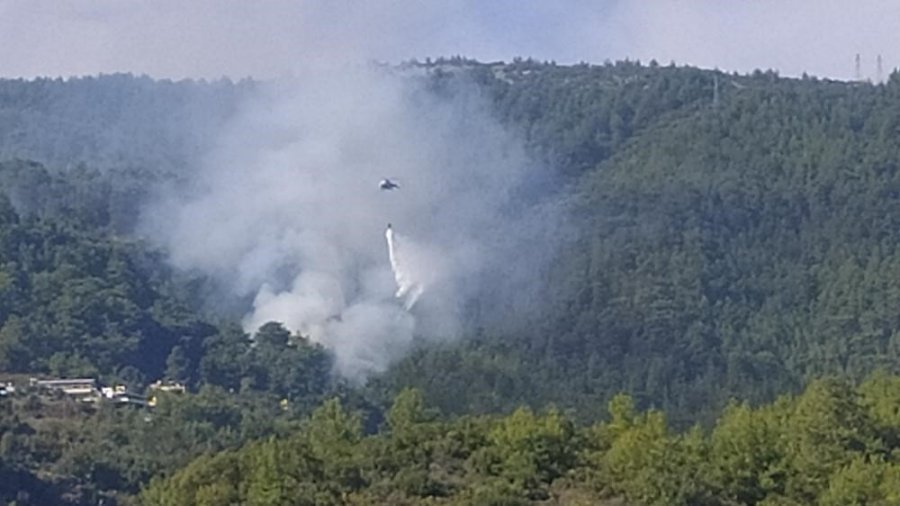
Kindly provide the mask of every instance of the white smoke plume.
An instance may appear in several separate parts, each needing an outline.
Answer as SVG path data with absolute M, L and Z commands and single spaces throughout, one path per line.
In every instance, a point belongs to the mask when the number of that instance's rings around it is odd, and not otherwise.
M 541 175 L 538 166 L 528 161 L 519 143 L 492 119 L 479 95 L 466 87 L 441 95 L 427 90 L 425 79 L 376 67 L 359 67 L 264 85 L 258 97 L 248 103 L 207 158 L 193 185 L 147 209 L 145 232 L 167 246 L 174 266 L 204 273 L 221 281 L 234 297 L 253 300 L 243 321 L 249 332 L 273 320 L 334 350 L 339 374 L 359 380 L 384 369 L 409 348 L 414 339 L 453 339 L 463 331 L 462 311 L 481 292 L 483 281 L 497 266 L 510 264 L 509 249 L 526 223 L 521 212 L 509 213 L 510 195 Z M 379 189 L 379 180 L 394 177 L 402 187 L 391 192 Z M 389 222 L 404 234 L 387 231 L 388 248 L 380 236 Z M 530 256 L 519 252 L 515 261 L 523 263 Z

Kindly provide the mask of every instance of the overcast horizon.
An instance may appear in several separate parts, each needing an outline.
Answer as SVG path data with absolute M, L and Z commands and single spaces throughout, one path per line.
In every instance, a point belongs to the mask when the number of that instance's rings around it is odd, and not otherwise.
M 900 4 L 883 0 L 867 0 L 852 3 L 833 0 L 756 1 L 720 0 L 626 2 L 622 0 L 554 2 L 500 0 L 489 3 L 465 0 L 430 3 L 412 0 L 377 1 L 355 4 L 348 2 L 270 0 L 254 3 L 235 0 L 154 1 L 92 0 L 0 0 L 0 77 L 64 77 L 127 72 L 161 78 L 265 78 L 300 74 L 325 66 L 351 64 L 369 60 L 390 62 L 458 55 L 485 61 L 509 61 L 516 57 L 550 60 L 563 64 L 626 59 L 695 66 L 741 72 L 773 69 L 786 76 L 812 75 L 838 79 L 855 78 L 855 55 L 860 54 L 861 78 L 877 79 L 876 56 L 881 55 L 884 78 L 900 63 Z

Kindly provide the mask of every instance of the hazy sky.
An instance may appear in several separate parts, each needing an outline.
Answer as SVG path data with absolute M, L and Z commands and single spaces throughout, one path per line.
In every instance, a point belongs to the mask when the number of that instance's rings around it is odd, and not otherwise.
M 570 0 L 353 0 L 0 0 L 0 75 L 7 77 L 62 76 L 118 72 L 146 73 L 155 77 L 268 77 L 301 72 L 319 65 L 374 59 L 391 62 L 414 58 L 460 55 L 486 60 L 507 60 L 519 56 L 568 63 L 583 61 L 594 63 L 625 58 L 682 63 L 740 71 L 774 67 L 784 75 L 810 74 L 840 78 L 853 78 L 855 54 L 861 53 L 863 77 L 875 78 L 877 54 L 883 55 L 885 73 L 900 64 L 900 1 L 894 0 Z

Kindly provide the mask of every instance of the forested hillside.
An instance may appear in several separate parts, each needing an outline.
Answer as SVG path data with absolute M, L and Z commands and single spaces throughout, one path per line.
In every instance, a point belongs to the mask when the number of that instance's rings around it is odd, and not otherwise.
M 156 408 L 94 407 L 26 388 L 0 400 L 0 499 L 18 504 L 128 504 L 156 476 L 141 498 L 147 504 L 290 504 L 287 498 L 314 498 L 297 504 L 420 504 L 531 504 L 848 504 L 896 500 L 896 421 L 891 417 L 896 378 L 882 375 L 856 386 L 873 372 L 900 373 L 900 81 L 895 74 L 885 85 L 782 78 L 771 72 L 746 75 L 632 63 L 565 66 L 529 61 L 490 65 L 457 58 L 404 66 L 398 71 L 427 81 L 430 93 L 452 94 L 459 84 L 476 86 L 497 119 L 524 142 L 528 154 L 549 173 L 542 197 L 567 210 L 567 232 L 548 272 L 534 275 L 542 294 L 539 311 L 518 317 L 517 325 L 471 328 L 453 343 L 426 343 L 363 386 L 350 386 L 332 374 L 334 358 L 327 349 L 272 322 L 252 338 L 239 327 L 244 312 L 223 304 L 210 311 L 209 296 L 221 292 L 215 281 L 170 267 L 164 251 L 137 234 L 138 215 L 147 199 L 191 170 L 257 83 L 166 82 L 123 75 L 68 80 L 0 81 L 0 380 L 86 376 L 141 392 L 156 379 L 186 385 L 187 394 L 162 395 Z
M 302 428 L 287 438 L 273 438 L 198 459 L 168 479 L 154 481 L 141 495 L 144 505 L 217 505 L 222 504 L 331 505 L 419 504 L 488 505 L 802 505 L 896 504 L 900 493 L 900 469 L 896 460 L 898 421 L 895 409 L 900 384 L 896 377 L 877 376 L 855 388 L 835 379 L 814 381 L 800 397 L 780 397 L 775 403 L 755 408 L 737 402 L 728 406 L 711 431 L 672 432 L 663 412 L 637 412 L 630 397 L 621 395 L 611 399 L 609 421 L 579 428 L 557 410 L 538 413 L 522 408 L 505 417 L 463 417 L 450 422 L 441 421 L 423 402 L 418 391 L 405 390 L 395 400 L 380 434 L 364 435 L 358 416 L 334 400 L 322 405 Z
M 642 404 L 665 407 L 674 421 L 691 421 L 711 406 L 720 406 L 731 396 L 760 401 L 790 391 L 823 374 L 846 374 L 857 379 L 878 367 L 896 371 L 898 360 L 897 276 L 900 215 L 900 146 L 897 142 L 900 87 L 895 79 L 883 86 L 802 79 L 782 79 L 771 73 L 740 76 L 681 68 L 629 65 L 560 67 L 522 62 L 504 67 L 479 67 L 475 70 L 505 121 L 525 134 L 532 149 L 567 173 L 580 237 L 562 253 L 546 291 L 549 314 L 525 336 L 488 336 L 453 349 L 423 350 L 388 374 L 396 385 L 418 385 L 445 410 L 462 413 L 518 404 L 578 406 L 580 416 L 598 416 L 611 392 L 627 390 Z
M 98 170 L 137 168 L 148 172 L 174 174 L 186 170 L 206 151 L 239 102 L 252 88 L 252 82 L 156 81 L 145 76 L 135 77 L 128 73 L 69 79 L 0 80 L 0 161 L 15 158 L 32 160 L 56 168 L 72 168 L 85 163 Z

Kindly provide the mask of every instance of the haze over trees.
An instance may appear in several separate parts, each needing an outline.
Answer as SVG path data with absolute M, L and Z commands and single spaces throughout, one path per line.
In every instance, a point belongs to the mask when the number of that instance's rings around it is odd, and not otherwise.
M 897 497 L 898 422 L 893 412 L 900 355 L 900 153 L 900 82 L 895 74 L 884 85 L 782 78 L 771 72 L 744 75 L 633 63 L 563 66 L 526 60 L 491 65 L 453 57 L 412 66 L 436 94 L 449 94 L 461 81 L 476 86 L 502 124 L 522 138 L 530 157 L 552 169 L 554 184 L 544 190 L 565 202 L 574 231 L 543 278 L 541 312 L 510 331 L 485 325 L 453 343 L 423 345 L 364 386 L 351 386 L 331 374 L 334 357 L 321 346 L 270 322 L 253 338 L 240 328 L 240 300 L 214 305 L 215 281 L 168 266 L 165 253 L 136 234 L 136 215 L 153 192 L 179 182 L 256 84 L 157 81 L 125 75 L 74 80 L 0 81 L 0 370 L 4 375 L 91 376 L 140 388 L 161 377 L 186 383 L 192 394 L 165 396 L 150 416 L 126 409 L 84 409 L 64 399 L 0 398 L 0 499 L 18 504 L 135 504 L 599 504 L 891 504 Z

